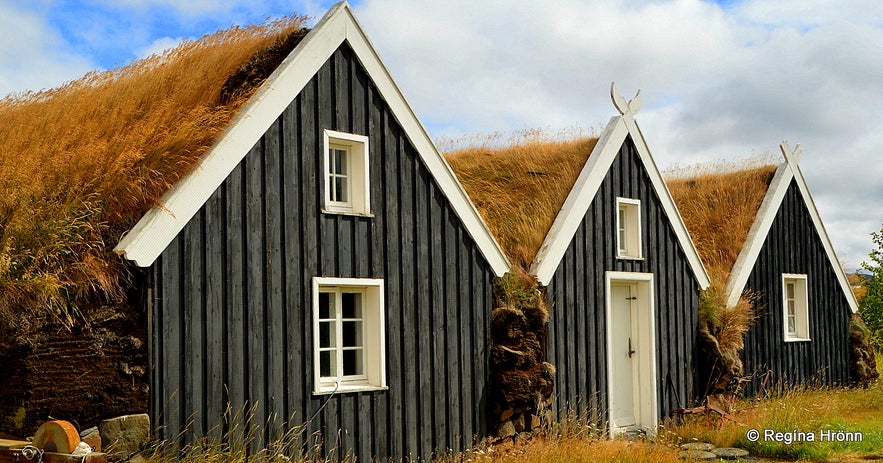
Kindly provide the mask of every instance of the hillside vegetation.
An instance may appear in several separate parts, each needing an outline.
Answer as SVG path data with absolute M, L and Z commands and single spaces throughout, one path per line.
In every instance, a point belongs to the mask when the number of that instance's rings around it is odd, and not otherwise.
M 77 320 L 78 306 L 91 299 L 114 300 L 122 297 L 126 276 L 119 259 L 109 251 L 123 233 L 178 180 L 189 172 L 255 89 L 305 34 L 303 17 L 295 16 L 244 28 L 236 27 L 184 42 L 173 49 L 114 70 L 93 72 L 58 88 L 9 96 L 0 101 L 0 130 L 4 135 L 0 150 L 0 322 L 10 328 L 23 324 L 28 317 L 49 317 L 69 326 Z

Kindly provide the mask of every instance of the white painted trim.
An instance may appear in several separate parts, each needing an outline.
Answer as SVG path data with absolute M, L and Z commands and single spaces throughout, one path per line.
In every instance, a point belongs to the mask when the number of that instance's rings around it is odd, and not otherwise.
M 796 274 L 782 273 L 781 278 L 782 298 L 781 298 L 783 317 L 783 333 L 785 342 L 792 342 L 811 341 L 810 330 L 809 304 L 810 305 L 807 283 L 808 278 L 806 274 Z M 795 303 L 797 329 L 798 334 L 803 330 L 807 336 L 795 337 L 790 336 L 788 331 L 787 310 L 787 292 L 786 288 L 788 281 L 800 281 L 799 291 L 800 291 L 799 297 L 800 304 Z M 795 285 L 795 292 L 799 288 Z
M 397 86 L 345 1 L 332 7 L 273 73 L 243 108 L 190 175 L 185 177 L 163 196 L 159 206 L 153 208 L 122 238 L 115 251 L 142 267 L 150 266 L 266 131 L 339 46 L 346 41 L 353 50 L 430 172 L 495 274 L 500 277 L 510 269 L 509 262 L 447 163 Z
M 383 279 L 325 277 L 312 277 L 312 319 L 313 345 L 311 356 L 313 363 L 313 394 L 318 395 L 334 393 L 382 390 L 388 389 L 386 372 L 385 335 L 385 323 L 386 313 L 384 283 Z M 363 348 L 364 378 L 357 381 L 339 381 L 336 389 L 332 386 L 325 386 L 320 383 L 320 366 L 317 354 L 319 350 L 319 315 L 318 311 L 320 287 L 351 288 L 365 288 L 365 308 L 362 319 L 365 332 L 373 334 L 365 337 L 365 344 Z M 370 311 L 376 313 L 376 317 L 368 317 Z
M 612 117 L 606 126 L 545 238 L 531 266 L 531 271 L 542 285 L 548 285 L 611 166 L 627 136 L 630 135 L 663 209 L 673 228 L 700 288 L 704 289 L 709 286 L 710 280 L 676 205 L 652 157 L 643 135 L 631 114 L 626 114 Z
M 611 297 L 611 286 L 613 282 L 638 283 L 639 301 L 644 297 L 648 300 L 647 311 L 638 310 L 639 318 L 639 324 L 643 324 L 648 330 L 648 345 L 649 354 L 647 359 L 649 364 L 646 369 L 649 374 L 649 380 L 644 383 L 647 389 L 642 389 L 637 425 L 643 427 L 651 434 L 655 434 L 658 420 L 658 377 L 656 360 L 657 356 L 655 281 L 654 274 L 633 272 L 607 271 L 605 275 L 605 315 L 607 322 L 606 343 L 607 379 L 608 391 L 606 391 L 608 412 L 613 410 L 613 373 L 612 369 L 613 361 L 613 331 L 610 325 L 612 304 Z M 610 436 L 615 436 L 618 430 L 611 419 L 608 423 L 608 432 Z
M 617 211 L 616 218 L 616 258 L 622 260 L 643 260 L 644 252 L 643 253 L 642 224 L 643 220 L 641 210 L 641 203 L 639 199 L 617 197 L 615 202 Z M 626 249 L 630 248 L 636 251 L 634 254 L 621 254 L 622 243 L 619 238 L 620 219 L 619 210 L 622 205 L 627 205 L 626 210 Z M 636 211 L 636 217 L 632 224 L 628 218 L 630 208 Z
M 370 169 L 369 138 L 364 135 L 353 134 L 326 129 L 323 132 L 323 157 L 324 161 L 323 172 L 323 213 L 338 213 L 348 215 L 372 216 L 370 201 L 370 188 L 371 184 Z M 348 186 L 351 190 L 349 201 L 345 202 L 332 202 L 330 196 L 332 187 L 329 183 L 330 155 L 330 150 L 333 145 L 347 148 L 349 153 L 350 167 L 348 174 L 349 181 Z
M 843 293 L 853 314 L 858 311 L 857 301 L 835 252 L 833 246 L 818 212 L 798 164 L 804 150 L 799 145 L 792 151 L 787 142 L 781 142 L 780 149 L 785 160 L 778 168 L 763 200 L 741 251 L 730 273 L 725 290 L 727 305 L 735 305 L 744 290 L 750 275 L 792 179 L 796 181 L 800 192 L 830 263 Z

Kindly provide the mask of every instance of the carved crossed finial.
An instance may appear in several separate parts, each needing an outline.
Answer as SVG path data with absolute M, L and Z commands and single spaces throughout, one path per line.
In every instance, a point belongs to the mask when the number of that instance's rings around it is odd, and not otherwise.
M 611 96 L 614 105 L 622 115 L 629 113 L 632 115 L 636 114 L 641 108 L 642 102 L 641 90 L 639 89 L 633 99 L 627 102 L 624 97 L 617 90 L 614 81 L 611 85 Z
M 803 149 L 802 145 L 797 144 L 793 151 L 787 141 L 783 141 L 780 145 L 780 149 L 787 163 L 796 164 L 798 163 L 803 154 Z

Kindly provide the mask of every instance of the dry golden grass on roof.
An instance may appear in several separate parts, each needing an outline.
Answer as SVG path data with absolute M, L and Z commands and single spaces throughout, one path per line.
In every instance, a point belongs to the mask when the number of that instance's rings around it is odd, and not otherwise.
M 293 16 L 245 28 L 235 27 L 183 43 L 171 50 L 110 71 L 95 72 L 55 89 L 10 96 L 0 101 L 0 210 L 0 321 L 13 321 L 15 314 L 35 314 L 42 308 L 70 323 L 70 310 L 85 298 L 99 296 L 111 299 L 122 295 L 124 273 L 117 258 L 109 252 L 122 234 L 202 157 L 257 86 L 305 34 L 303 17 Z
M 528 269 L 553 222 L 598 139 L 582 136 L 569 139 L 566 133 L 548 136 L 538 131 L 525 131 L 511 138 L 506 146 L 501 146 L 499 135 L 490 138 L 483 146 L 460 149 L 446 154 L 447 159 L 475 205 L 513 265 Z
M 665 173 L 668 178 L 667 184 L 714 285 L 723 288 L 737 257 L 741 250 L 777 167 L 768 159 L 744 161 L 747 168 L 738 171 L 738 164 L 728 163 L 705 164 Z

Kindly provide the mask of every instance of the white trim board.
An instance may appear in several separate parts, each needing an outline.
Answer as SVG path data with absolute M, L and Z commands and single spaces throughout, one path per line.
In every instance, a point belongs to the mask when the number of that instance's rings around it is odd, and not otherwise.
M 751 272 L 764 244 L 792 180 L 796 182 L 813 224 L 843 292 L 853 313 L 858 312 L 858 305 L 842 267 L 838 260 L 832 244 L 820 217 L 798 164 L 803 151 L 799 145 L 792 151 L 786 141 L 779 146 L 785 160 L 777 169 L 759 208 L 755 220 L 750 229 L 745 242 L 730 273 L 725 290 L 727 306 L 732 306 L 737 303 L 744 290 Z
M 632 113 L 627 112 L 621 115 L 612 117 L 605 128 L 554 221 L 531 266 L 531 271 L 542 285 L 547 286 L 551 280 L 582 220 L 628 135 L 631 136 L 642 164 L 646 170 L 664 211 L 688 260 L 691 269 L 701 289 L 708 288 L 710 280 L 681 216 L 659 171 Z
M 162 197 L 159 205 L 149 210 L 133 228 L 121 239 L 114 251 L 142 267 L 150 266 L 197 212 L 211 195 L 321 67 L 345 40 L 349 44 L 418 153 L 495 274 L 500 277 L 510 269 L 509 262 L 447 163 L 395 83 L 346 2 L 341 2 L 334 5 L 279 66 L 245 105 L 191 174 L 187 175 Z

